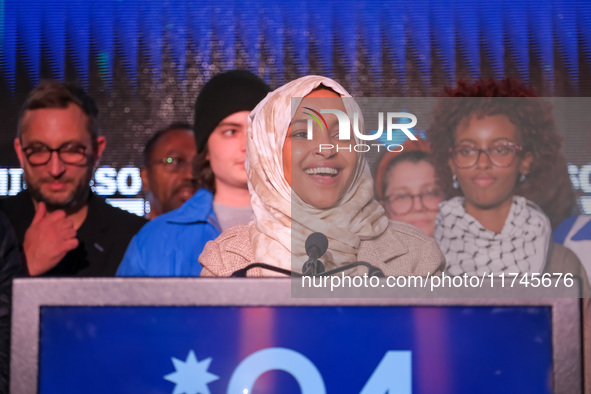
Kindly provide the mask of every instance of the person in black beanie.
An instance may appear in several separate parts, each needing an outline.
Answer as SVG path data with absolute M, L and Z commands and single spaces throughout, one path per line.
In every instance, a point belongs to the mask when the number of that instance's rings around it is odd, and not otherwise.
M 269 86 L 257 76 L 245 70 L 234 70 L 216 75 L 204 85 L 195 103 L 194 134 L 198 152 L 194 165 L 194 175 L 197 182 L 198 191 L 178 209 L 159 216 L 144 226 L 132 240 L 117 273 L 118 276 L 199 276 L 201 269 L 198 258 L 207 242 L 214 239 L 223 231 L 232 226 L 247 223 L 252 215 L 245 168 L 247 122 L 249 113 L 270 91 Z

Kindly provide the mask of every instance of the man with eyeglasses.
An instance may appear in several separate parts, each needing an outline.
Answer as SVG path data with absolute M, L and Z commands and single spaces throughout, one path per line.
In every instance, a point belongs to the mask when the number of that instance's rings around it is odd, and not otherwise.
M 100 197 L 91 192 L 89 183 L 106 145 L 106 138 L 100 135 L 98 124 L 98 111 L 94 102 L 83 90 L 75 86 L 54 81 L 42 81 L 28 96 L 19 115 L 17 135 L 14 146 L 23 170 L 27 188 L 15 196 L 0 200 L 0 208 L 9 218 L 15 230 L 26 260 L 26 272 L 32 276 L 113 276 L 131 238 L 146 223 L 144 219 L 109 205 Z
M 191 125 L 187 123 L 175 122 L 167 127 L 156 132 L 147 143 L 143 152 L 144 166 L 141 170 L 142 186 L 150 205 L 149 219 L 152 219 L 164 213 L 177 209 L 196 192 L 196 183 L 192 171 L 192 163 L 196 154 L 196 146 Z

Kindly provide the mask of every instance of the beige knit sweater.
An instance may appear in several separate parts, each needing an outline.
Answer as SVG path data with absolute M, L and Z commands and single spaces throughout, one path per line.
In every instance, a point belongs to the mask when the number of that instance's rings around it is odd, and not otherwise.
M 445 260 L 435 240 L 429 237 L 415 227 L 404 223 L 391 221 L 385 232 L 380 236 L 371 240 L 362 241 L 358 250 L 357 257 L 359 261 L 365 261 L 378 267 L 387 275 L 397 276 L 404 275 L 432 275 L 440 273 L 445 267 Z M 223 233 L 216 239 L 207 243 L 199 259 L 203 267 L 201 277 L 216 276 L 220 277 L 229 276 L 235 271 L 255 262 L 250 243 L 248 226 L 240 225 L 231 228 Z M 349 275 L 362 275 L 368 271 L 365 267 L 358 267 L 353 271 L 348 271 Z M 261 268 L 253 268 L 248 272 L 248 276 L 264 276 Z M 269 260 L 261 263 L 273 264 L 273 256 L 269 256 Z

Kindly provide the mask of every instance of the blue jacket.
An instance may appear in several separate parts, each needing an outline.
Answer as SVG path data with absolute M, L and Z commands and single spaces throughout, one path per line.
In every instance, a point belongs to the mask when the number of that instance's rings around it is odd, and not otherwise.
M 117 272 L 117 276 L 136 276 L 169 277 L 199 276 L 202 268 L 197 260 L 207 242 L 218 237 L 220 233 L 218 221 L 213 210 L 213 195 L 205 189 L 199 189 L 194 196 L 183 204 L 180 208 L 157 217 L 143 226 L 131 241 Z

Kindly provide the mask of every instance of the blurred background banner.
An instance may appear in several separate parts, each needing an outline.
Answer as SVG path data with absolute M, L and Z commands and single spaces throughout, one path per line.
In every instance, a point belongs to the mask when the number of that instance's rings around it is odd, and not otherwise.
M 145 209 L 139 173 L 143 145 L 155 131 L 173 121 L 192 121 L 194 100 L 203 84 L 218 72 L 236 68 L 247 69 L 261 76 L 274 88 L 302 75 L 319 74 L 336 79 L 355 96 L 390 97 L 433 97 L 460 78 L 470 81 L 477 79 L 515 77 L 534 87 L 541 97 L 591 97 L 591 35 L 591 3 L 583 0 L 519 0 L 484 3 L 466 0 L 360 1 L 345 0 L 318 2 L 295 0 L 283 3 L 272 1 L 142 1 L 136 0 L 68 1 L 0 0 L 0 191 L 0 195 L 12 195 L 22 188 L 21 174 L 12 146 L 19 109 L 27 93 L 44 77 L 80 83 L 98 103 L 103 132 L 108 137 L 108 146 L 93 185 L 98 193 L 141 215 Z M 580 196 L 591 196 L 591 140 L 590 125 L 580 108 L 567 108 L 567 118 L 581 118 L 561 126 L 571 179 Z M 582 206 L 583 212 L 591 213 L 591 207 Z

